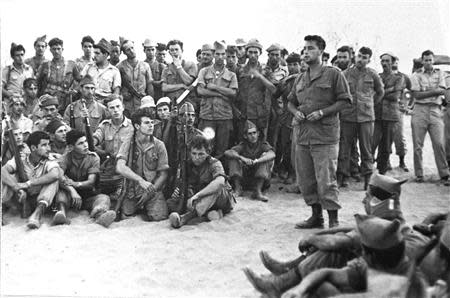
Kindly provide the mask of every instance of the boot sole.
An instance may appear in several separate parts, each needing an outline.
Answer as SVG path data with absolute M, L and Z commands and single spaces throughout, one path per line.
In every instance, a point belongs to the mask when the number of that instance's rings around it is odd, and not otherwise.
M 67 220 L 65 215 L 60 211 L 59 211 L 54 215 L 52 223 L 54 225 L 59 225 L 66 224 Z

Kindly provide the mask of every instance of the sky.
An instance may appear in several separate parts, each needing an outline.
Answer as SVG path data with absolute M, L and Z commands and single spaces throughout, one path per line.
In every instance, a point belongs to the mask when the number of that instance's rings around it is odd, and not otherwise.
M 275 0 L 245 1 L 241 0 L 213 1 L 202 0 L 142 1 L 131 0 L 123 1 L 80 0 L 76 1 L 48 0 L 0 0 L 0 17 L 1 61 L 2 67 L 11 63 L 9 52 L 11 42 L 23 44 L 26 49 L 26 57 L 34 56 L 33 43 L 36 37 L 47 34 L 48 38 L 58 37 L 64 40 L 64 55 L 66 59 L 73 59 L 82 56 L 80 41 L 83 36 L 90 35 L 97 41 L 101 38 L 118 40 L 120 35 L 135 41 L 139 59 L 144 59 L 141 43 L 147 38 L 163 43 L 175 38 L 184 41 L 184 57 L 189 60 L 195 60 L 195 51 L 206 43 L 212 43 L 216 40 L 224 40 L 231 44 L 238 37 L 246 39 L 257 38 L 266 49 L 273 42 L 280 43 L 290 51 L 299 51 L 303 46 L 303 36 L 310 34 L 319 34 L 327 41 L 326 51 L 334 55 L 338 46 L 351 45 L 355 47 L 370 46 L 375 52 L 370 67 L 380 70 L 379 55 L 387 51 L 394 52 L 400 59 L 400 69 L 410 73 L 412 59 L 419 56 L 422 51 L 429 49 L 441 54 L 450 54 L 450 0 L 408 0 L 349 1 L 337 0 L 317 0 L 313 1 L 287 0 Z M 46 55 L 49 59 L 51 55 L 47 49 Z M 265 62 L 266 55 L 260 59 Z

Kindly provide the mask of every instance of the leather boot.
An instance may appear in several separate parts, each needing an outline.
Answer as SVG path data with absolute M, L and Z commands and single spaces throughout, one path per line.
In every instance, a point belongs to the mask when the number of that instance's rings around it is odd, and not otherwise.
M 30 216 L 28 220 L 27 227 L 30 229 L 38 229 L 40 226 L 40 221 L 41 217 L 44 212 L 46 207 L 44 204 L 40 203 L 39 203 L 32 215 Z
M 370 173 L 369 175 L 365 175 L 364 178 L 364 190 L 366 191 L 368 188 L 369 183 L 371 175 Z
M 338 210 L 327 210 L 329 218 L 329 228 L 331 228 L 339 226 L 338 215 Z
M 409 172 L 409 170 L 406 165 L 404 160 L 405 156 L 399 156 L 399 166 L 402 170 L 403 169 L 404 172 Z
M 194 211 L 188 211 L 188 212 L 182 215 L 177 214 L 179 213 L 173 212 L 169 215 L 169 221 L 172 227 L 175 228 L 179 228 L 184 225 L 190 220 L 196 217 L 197 215 L 198 214 Z
M 304 229 L 323 228 L 324 226 L 324 221 L 322 213 L 322 208 L 320 204 L 313 204 L 312 206 L 311 204 L 312 212 L 312 216 L 310 217 L 306 220 L 302 222 L 296 224 L 295 228 L 300 229 Z
M 338 173 L 337 176 L 337 181 L 338 187 L 342 187 L 343 188 L 348 187 L 347 177 L 340 173 Z
M 243 269 L 243 270 L 247 278 L 258 291 L 264 294 L 268 297 L 281 297 L 282 294 L 289 289 L 297 285 L 301 282 L 301 277 L 296 269 L 292 269 L 285 273 L 277 276 L 273 275 L 265 276 L 259 276 L 250 269 L 248 268 Z
M 290 261 L 285 262 L 281 262 L 274 259 L 265 251 L 260 251 L 259 255 L 261 260 L 263 264 L 272 274 L 276 275 L 280 275 L 286 273 L 290 270 L 295 268 L 307 257 L 304 255 L 302 255 L 295 259 Z

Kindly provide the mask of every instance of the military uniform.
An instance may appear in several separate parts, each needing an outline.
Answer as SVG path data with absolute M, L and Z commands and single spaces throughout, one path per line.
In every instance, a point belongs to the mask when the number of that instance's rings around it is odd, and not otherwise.
M 147 95 L 147 85 L 152 83 L 153 79 L 149 64 L 142 61 L 138 61 L 135 67 L 132 67 L 130 63 L 126 60 L 122 60 L 117 66 L 117 67 L 121 73 L 125 73 L 130 81 L 132 86 L 136 89 L 137 92 L 143 96 Z M 134 97 L 132 94 L 124 85 L 121 90 L 121 93 L 123 97 L 124 107 L 127 111 L 131 114 L 138 109 L 141 103 L 141 98 Z
M 170 85 L 177 84 L 184 84 L 179 75 L 177 71 L 176 66 L 171 62 L 163 71 L 161 76 L 161 80 L 166 84 Z M 192 62 L 188 61 L 182 60 L 181 65 L 185 72 L 193 78 L 196 78 L 198 72 L 196 64 Z M 168 97 L 172 100 L 177 99 L 186 89 L 180 89 L 172 92 L 165 92 L 164 95 Z M 195 100 L 192 99 L 196 97 L 190 93 L 186 100 L 191 103 L 195 106 Z
M 110 64 L 104 68 L 100 69 L 95 62 L 90 62 L 83 68 L 81 72 L 81 76 L 90 75 L 94 80 L 96 87 L 95 93 L 98 100 L 100 100 L 103 104 L 103 100 L 112 94 L 116 88 L 121 87 L 121 78 L 119 70 L 114 66 Z
M 32 67 L 26 64 L 23 64 L 21 69 L 16 68 L 13 63 L 12 65 L 7 66 L 3 69 L 2 76 L 2 80 L 3 88 L 14 95 L 22 96 L 23 92 L 23 83 L 25 79 L 34 77 L 34 73 Z M 9 107 L 9 99 L 5 98 L 4 101 L 8 102 L 7 103 L 6 107 Z
M 232 98 L 227 98 L 224 96 L 214 96 L 210 97 L 202 97 L 200 102 L 199 129 L 202 130 L 207 127 L 214 129 L 216 137 L 214 140 L 215 146 L 213 155 L 220 159 L 225 151 L 228 147 L 230 137 L 233 127 L 232 118 L 233 120 L 233 110 L 230 102 L 235 100 Z M 216 71 L 213 65 L 200 70 L 198 78 L 199 82 L 198 84 L 204 88 L 210 83 L 216 84 L 220 87 L 229 88 L 238 91 L 238 82 L 235 74 L 224 67 L 222 71 Z
M 89 122 L 91 127 L 91 131 L 94 132 L 97 128 L 102 120 L 107 118 L 108 113 L 107 109 L 104 105 L 94 100 L 89 101 L 86 101 L 86 106 L 88 110 L 89 116 Z M 81 131 L 85 131 L 85 118 L 81 116 L 83 105 L 81 99 L 72 103 L 73 107 L 73 115 L 75 119 L 75 125 L 74 129 L 76 129 Z M 65 110 L 63 119 L 65 123 L 70 123 L 71 113 L 71 106 L 69 105 Z
M 47 120 L 46 118 L 42 118 L 37 120 L 33 123 L 33 127 L 32 132 L 37 131 L 45 131 L 45 129 L 50 122 L 52 120 Z M 65 123 L 63 118 L 60 114 L 56 114 L 58 115 L 54 118 L 63 122 L 70 131 L 70 126 L 66 123 Z
M 429 133 L 433 148 L 435 160 L 439 175 L 442 178 L 450 175 L 449 168 L 446 160 L 444 140 L 444 128 L 443 113 L 441 105 L 444 96 L 436 96 L 420 99 L 415 99 L 415 103 L 411 120 L 411 124 L 413 140 L 414 154 L 414 170 L 417 177 L 423 176 L 422 150 L 424 143 L 424 139 L 427 132 Z M 412 91 L 425 91 L 441 87 L 445 89 L 448 87 L 446 83 L 444 73 L 435 67 L 431 72 L 427 72 L 423 69 L 416 72 L 412 75 L 411 80 L 412 85 L 411 88 Z
M 375 115 L 374 108 L 374 96 L 376 93 L 381 94 L 383 91 L 383 84 L 378 74 L 372 68 L 365 68 L 361 70 L 354 66 L 344 71 L 344 74 L 349 84 L 351 94 L 353 98 L 352 105 L 344 109 L 340 112 L 341 128 L 341 137 L 339 145 L 339 155 L 337 172 L 345 177 L 350 177 L 350 167 L 351 149 L 352 143 L 355 138 L 359 141 L 361 156 L 361 174 L 365 176 L 370 176 L 373 169 L 372 140 L 374 128 Z
M 24 62 L 32 68 L 33 70 L 34 75 L 36 76 L 39 68 L 42 64 L 47 62 L 50 61 L 43 56 L 42 57 L 34 56 L 34 57 L 26 59 Z
M 375 123 L 372 147 L 372 152 L 373 154 L 378 146 L 377 168 L 382 175 L 386 172 L 395 130 L 395 123 L 399 121 L 400 117 L 399 103 L 403 85 L 403 78 L 393 73 L 386 74 L 381 72 L 380 76 L 384 85 L 385 90 L 393 87 L 394 91 L 385 94 L 381 101 L 375 105 Z
M 80 80 L 80 72 L 76 65 L 73 61 L 61 59 L 62 60 L 56 61 L 55 60 L 44 62 L 38 70 L 37 79 L 39 90 L 39 95 L 48 94 L 58 97 L 59 103 L 59 110 L 62 115 L 65 109 L 69 103 L 70 99 L 69 92 L 70 89 L 75 87 L 76 81 Z
M 144 144 L 136 139 L 131 142 L 124 143 L 121 147 L 117 155 L 117 159 L 122 159 L 126 161 L 128 166 L 138 175 L 142 177 L 147 181 L 154 183 L 161 172 L 169 169 L 167 152 L 164 143 L 153 136 L 153 140 L 149 144 Z M 168 215 L 167 203 L 161 190 L 155 193 L 144 205 L 145 212 L 150 220 L 158 221 L 166 219 Z M 146 191 L 139 186 L 139 183 L 127 180 L 127 190 L 126 197 L 122 205 L 122 211 L 124 215 L 129 216 L 135 214 L 137 210 L 136 204 L 142 196 L 149 195 Z
M 407 146 L 403 128 L 404 124 L 405 108 L 408 104 L 405 99 L 404 95 L 406 90 L 411 90 L 411 81 L 409 77 L 405 74 L 400 72 L 396 72 L 397 75 L 402 77 L 404 83 L 402 93 L 401 101 L 400 101 L 403 108 L 400 109 L 400 117 L 394 129 L 394 142 L 396 150 L 396 154 L 401 158 L 405 156 L 407 152 Z
M 153 61 L 150 65 L 149 63 L 152 73 L 154 83 L 156 81 L 161 81 L 162 77 L 162 74 L 165 68 L 167 68 L 167 65 L 163 63 L 159 63 L 158 61 Z M 161 88 L 161 84 L 157 85 L 153 83 L 154 93 L 154 98 L 156 101 L 162 97 L 163 97 L 163 93 Z
M 299 175 L 298 182 L 306 203 L 310 205 L 320 204 L 325 210 L 336 210 L 342 208 L 338 202 L 338 189 L 336 179 L 336 166 L 338 155 L 339 129 L 339 120 L 337 114 L 332 114 L 323 117 L 316 121 L 301 120 L 296 128 L 296 171 Z M 341 100 L 351 102 L 351 96 L 347 82 L 344 76 L 336 67 L 321 66 L 319 74 L 311 78 L 309 69 L 303 74 L 298 77 L 288 98 L 305 116 L 313 112 L 327 107 Z

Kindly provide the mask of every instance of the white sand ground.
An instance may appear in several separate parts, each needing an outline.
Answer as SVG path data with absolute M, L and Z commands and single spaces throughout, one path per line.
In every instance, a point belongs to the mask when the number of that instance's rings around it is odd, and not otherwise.
M 287 259 L 297 255 L 297 243 L 301 237 L 312 232 L 294 229 L 294 224 L 308 216 L 310 212 L 299 195 L 287 194 L 278 190 L 281 184 L 273 184 L 268 194 L 271 200 L 267 203 L 251 201 L 247 198 L 239 198 L 235 210 L 223 219 L 215 222 L 203 222 L 176 230 L 169 227 L 168 221 L 153 223 L 144 222 L 139 218 L 113 223 L 109 230 L 90 222 L 86 214 L 79 216 L 71 213 L 72 225 L 53 227 L 49 225 L 50 216 L 46 216 L 40 230 L 27 231 L 24 220 L 6 215 L 9 224 L 1 228 L 1 296 L 24 297 L 30 295 L 40 297 L 253 297 L 259 297 L 240 269 L 247 265 L 260 273 L 267 273 L 259 260 L 258 252 L 263 249 L 268 251 L 276 258 Z M 422 184 L 408 182 L 403 186 L 402 206 L 408 222 L 416 223 L 433 211 L 448 210 L 450 202 L 450 188 L 436 183 L 437 177 L 431 145 L 427 136 L 424 155 L 426 182 Z M 349 188 L 341 191 L 340 198 L 343 208 L 340 214 L 341 225 L 351 225 L 354 213 L 364 213 L 361 203 L 364 194 L 361 183 L 351 183 Z M 391 290 L 401 286 L 403 279 L 395 277 L 371 279 L 370 287 L 372 292 L 364 297 L 386 296 Z M 409 119 L 407 117 L 406 134 L 408 141 L 407 163 L 412 170 L 412 149 Z M 413 178 L 413 173 L 404 173 L 395 168 L 389 175 Z M 393 166 L 398 165 L 397 156 L 391 156 Z

